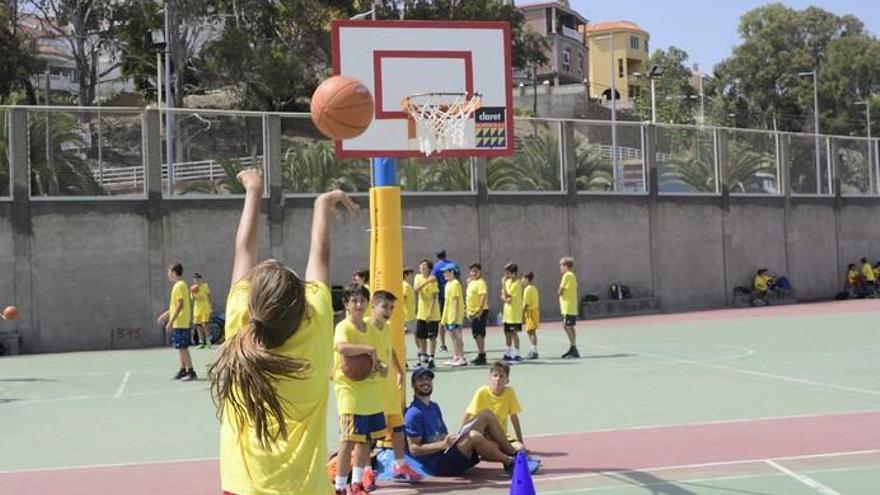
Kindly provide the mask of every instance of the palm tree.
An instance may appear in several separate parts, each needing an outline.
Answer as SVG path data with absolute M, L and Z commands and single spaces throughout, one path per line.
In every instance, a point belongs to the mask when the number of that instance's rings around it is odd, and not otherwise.
M 29 131 L 31 190 L 33 196 L 52 195 L 75 196 L 80 195 L 106 195 L 106 190 L 95 180 L 89 161 L 84 157 L 84 152 L 87 148 L 79 122 L 75 116 L 64 112 L 52 112 L 49 116 L 29 115 Z M 47 123 L 50 130 L 48 142 L 52 152 L 52 160 L 47 159 Z
M 846 194 L 864 194 L 870 192 L 870 188 L 869 167 L 867 161 L 867 148 L 863 149 L 859 149 L 854 146 L 847 146 L 842 143 L 837 146 L 835 156 L 837 160 L 837 176 L 840 182 L 841 193 Z M 858 144 L 866 146 L 865 141 Z
M 776 175 L 775 153 L 756 150 L 749 141 L 729 141 L 728 166 L 725 181 L 731 192 L 749 193 L 747 192 L 760 193 L 767 192 L 766 182 Z M 700 142 L 674 153 L 667 163 L 669 170 L 661 171 L 661 189 L 678 183 L 694 192 L 716 192 L 715 178 L 714 155 L 708 142 Z
M 295 142 L 287 149 L 282 167 L 283 191 L 293 193 L 320 193 L 334 188 L 338 188 L 348 192 L 358 192 L 368 190 L 371 183 L 369 166 L 362 161 L 352 160 L 340 160 L 336 157 L 332 142 L 324 140 L 304 143 Z
M 236 178 L 237 174 L 245 168 L 239 160 L 231 159 L 220 159 L 216 162 L 224 169 L 225 175 L 216 179 L 200 181 L 186 185 L 180 194 L 195 193 L 218 195 L 229 194 L 244 194 L 245 190 Z M 250 163 L 256 163 L 256 157 L 254 154 Z
M 488 184 L 490 190 L 510 191 L 561 191 L 561 178 L 559 142 L 555 135 L 547 128 L 537 128 L 535 132 L 520 139 L 514 156 L 490 160 L 488 171 Z M 599 146 L 588 143 L 586 139 L 578 139 L 575 144 L 575 164 L 577 186 L 579 190 L 611 190 L 613 183 L 611 168 L 602 162 Z
M 669 159 L 663 160 L 658 159 L 659 173 L 659 191 L 714 192 L 716 187 L 714 142 L 682 132 L 669 131 Z
M 471 162 L 469 158 L 444 158 L 436 160 L 404 159 L 399 162 L 400 185 L 402 190 L 415 191 L 471 191 L 472 184 Z
M 776 173 L 776 157 L 774 153 L 754 149 L 749 142 L 733 141 L 729 146 L 727 173 L 725 183 L 731 192 L 749 193 L 747 192 L 760 193 L 767 192 L 766 183 L 770 176 L 775 177 Z M 778 178 L 775 185 L 778 192 Z

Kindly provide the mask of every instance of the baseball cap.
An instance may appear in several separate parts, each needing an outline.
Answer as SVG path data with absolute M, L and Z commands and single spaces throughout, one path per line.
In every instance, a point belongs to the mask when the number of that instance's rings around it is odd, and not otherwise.
M 411 378 L 412 382 L 415 382 L 419 378 L 426 375 L 432 379 L 436 376 L 433 371 L 426 367 L 417 367 L 412 371 Z

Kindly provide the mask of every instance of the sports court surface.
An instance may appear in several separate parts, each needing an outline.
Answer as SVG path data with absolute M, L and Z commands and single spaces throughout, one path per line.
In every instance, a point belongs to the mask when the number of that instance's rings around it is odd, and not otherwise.
M 567 347 L 559 322 L 545 323 L 540 332 L 541 360 L 514 367 L 510 378 L 524 408 L 522 419 L 527 446 L 545 461 L 534 478 L 538 495 L 585 493 L 681 495 L 704 494 L 880 494 L 880 301 L 865 300 L 790 306 L 637 317 L 579 323 L 583 359 L 568 362 L 557 358 Z M 194 349 L 201 380 L 192 384 L 170 380 L 178 360 L 171 348 L 8 357 L 0 359 L 0 494 L 219 494 L 217 460 L 218 428 L 202 371 L 214 351 Z M 458 370 L 438 369 L 434 396 L 453 430 L 474 390 L 487 381 L 487 367 Z M 412 487 L 395 485 L 380 488 L 379 494 L 440 493 L 507 494 L 510 480 L 497 469 L 477 468 L 470 478 L 433 481 Z M 495 328 L 488 338 L 491 354 L 499 357 L 502 337 Z M 328 421 L 329 439 L 335 444 L 335 411 Z

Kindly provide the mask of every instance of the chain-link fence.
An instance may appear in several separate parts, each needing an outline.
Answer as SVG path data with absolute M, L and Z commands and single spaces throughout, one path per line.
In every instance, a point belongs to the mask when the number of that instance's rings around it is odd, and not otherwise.
M 720 194 L 725 186 L 733 195 L 832 195 L 838 183 L 841 195 L 880 196 L 877 139 L 709 127 L 625 122 L 516 118 L 514 134 L 515 154 L 486 160 L 486 188 L 495 193 L 529 192 L 562 193 L 570 187 L 581 193 L 645 194 L 648 189 L 648 165 L 656 166 L 658 193 L 670 195 Z M 312 195 L 337 187 L 349 192 L 365 193 L 371 184 L 369 159 L 338 159 L 333 142 L 319 133 L 307 114 L 174 109 L 173 169 L 169 172 L 165 152 L 165 117 L 159 118 L 159 142 L 153 141 L 154 150 L 161 150 L 163 194 L 168 195 L 172 176 L 174 197 L 217 196 L 241 193 L 234 176 L 244 167 L 265 166 L 268 143 L 280 144 L 281 184 L 285 195 Z M 148 140 L 146 110 L 133 108 L 21 107 L 20 117 L 13 117 L 12 107 L 0 107 L 0 198 L 9 198 L 11 189 L 10 129 L 14 122 L 24 122 L 32 197 L 89 197 L 112 196 L 144 197 L 146 193 L 145 150 Z M 400 187 L 409 194 L 476 192 L 478 159 L 472 158 L 416 158 L 398 160 Z M 270 119 L 280 119 L 280 136 L 270 135 Z M 566 185 L 566 166 L 573 168 L 574 185 Z M 653 143 L 653 156 L 644 154 Z

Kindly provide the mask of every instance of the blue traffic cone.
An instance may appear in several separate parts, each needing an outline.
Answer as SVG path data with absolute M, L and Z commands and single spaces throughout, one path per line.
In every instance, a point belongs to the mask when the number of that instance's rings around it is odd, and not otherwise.
M 509 495 L 536 495 L 536 493 L 530 472 L 527 455 L 524 451 L 519 451 L 516 455 L 514 462 L 512 481 Z

